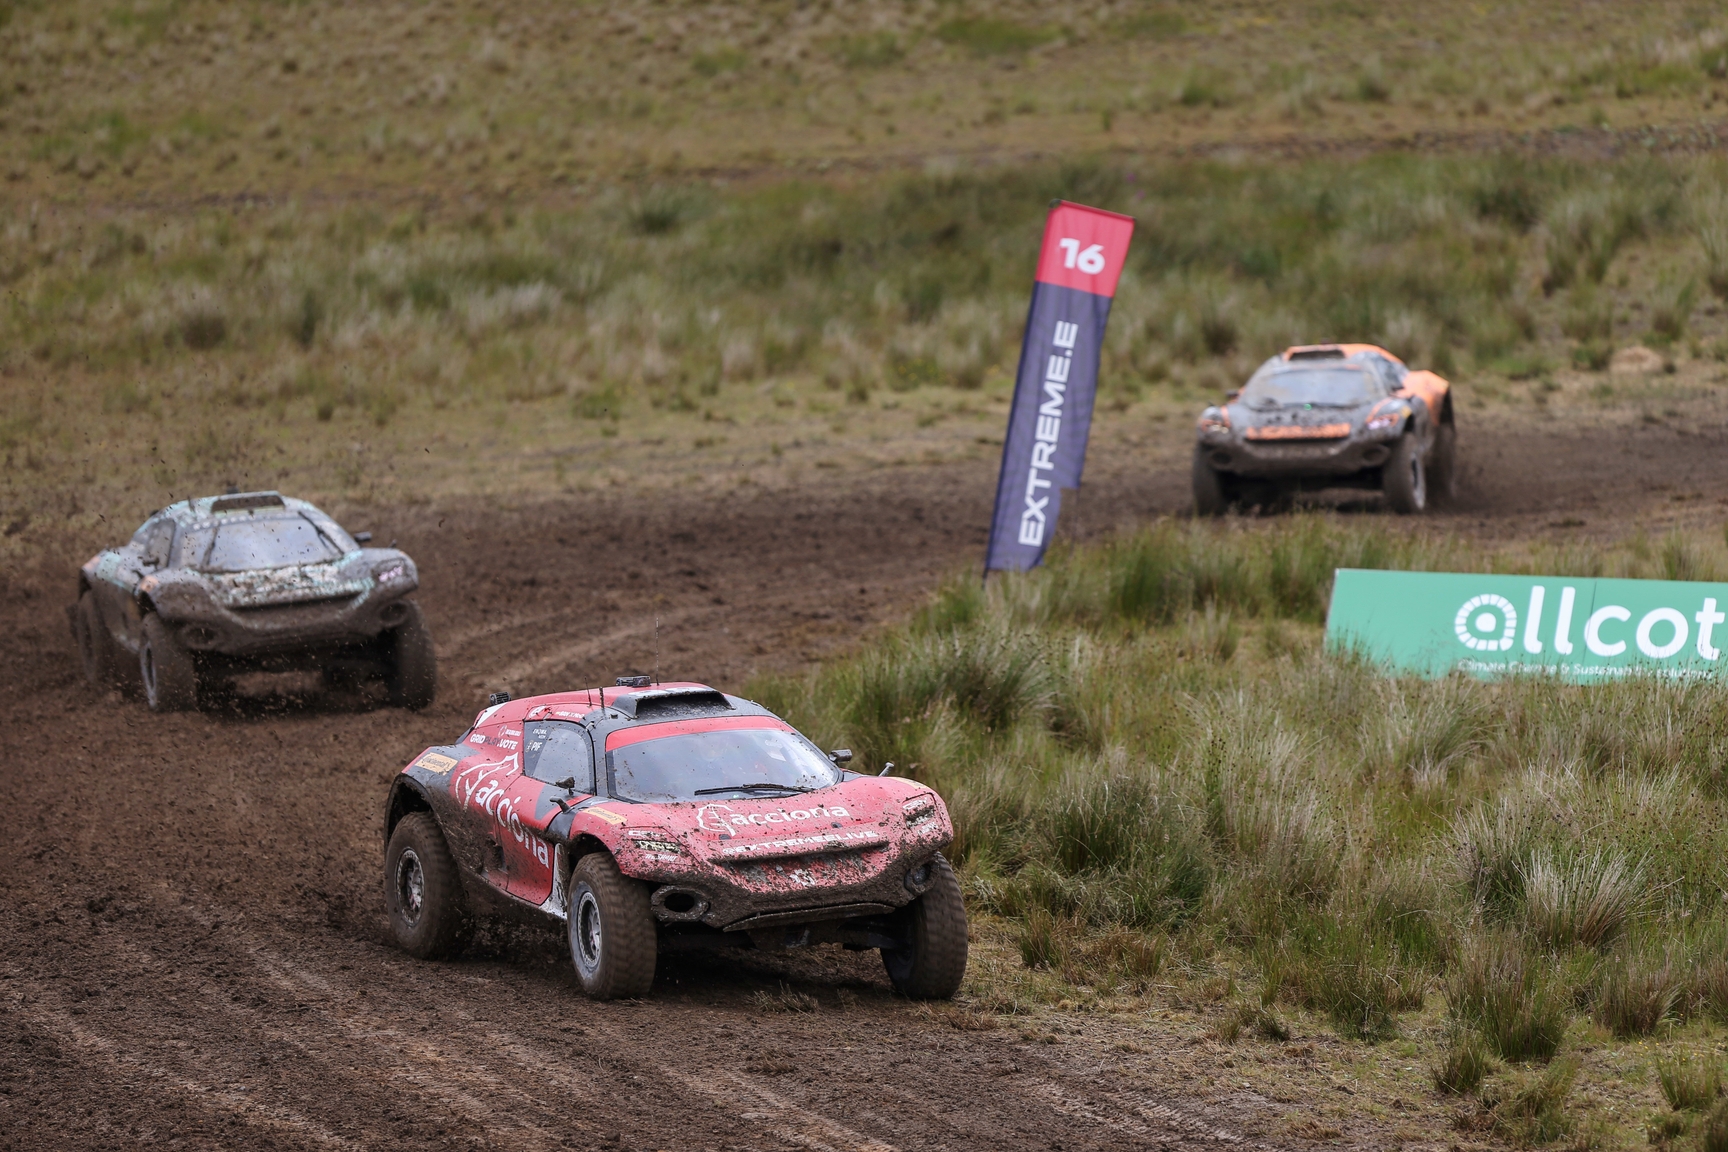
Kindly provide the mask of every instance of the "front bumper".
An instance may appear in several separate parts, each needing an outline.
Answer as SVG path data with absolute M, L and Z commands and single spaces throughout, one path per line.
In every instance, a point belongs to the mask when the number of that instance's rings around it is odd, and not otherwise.
M 1248 441 L 1239 434 L 1226 437 L 1201 439 L 1200 446 L 1206 460 L 1217 471 L 1250 478 L 1289 479 L 1312 477 L 1348 477 L 1383 465 L 1390 456 L 1396 439 L 1354 433 L 1341 439 Z
M 411 613 L 405 597 L 413 589 L 372 589 L 355 597 L 230 609 L 207 597 L 177 599 L 172 605 L 158 605 L 158 612 L 189 650 L 238 658 L 260 658 L 310 650 L 328 650 L 373 643 L 382 632 L 405 621 Z
M 928 883 L 928 865 L 950 837 L 921 835 L 911 828 L 890 839 L 859 849 L 757 859 L 686 858 L 675 863 L 665 858 L 635 859 L 636 853 L 621 854 L 619 862 L 625 873 L 656 886 L 650 902 L 657 918 L 667 924 L 696 924 L 731 931 L 836 920 L 885 913 L 902 907 L 921 895 Z

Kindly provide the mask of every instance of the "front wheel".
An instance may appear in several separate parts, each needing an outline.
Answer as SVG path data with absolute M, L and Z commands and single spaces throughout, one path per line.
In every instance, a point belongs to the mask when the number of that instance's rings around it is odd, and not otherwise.
M 1440 425 L 1437 431 L 1427 476 L 1430 498 L 1443 507 L 1456 498 L 1457 478 L 1456 451 L 1456 429 L 1452 423 Z
M 657 961 L 657 935 L 646 884 L 623 876 L 611 857 L 600 851 L 583 856 L 572 873 L 568 911 L 568 934 L 574 966 L 583 991 L 593 999 L 645 997 L 651 989 Z
M 436 659 L 429 631 L 426 627 L 418 603 L 405 601 L 408 614 L 404 622 L 386 634 L 386 684 L 390 705 L 421 711 L 432 704 L 436 690 Z
M 897 992 L 914 999 L 948 999 L 958 991 L 964 976 L 968 954 L 967 919 L 961 888 L 948 862 L 939 854 L 927 865 L 932 871 L 931 884 L 921 896 L 904 910 L 906 933 L 904 948 L 880 950 L 884 965 Z
M 159 713 L 194 709 L 198 702 L 198 679 L 193 655 L 179 641 L 157 614 L 151 613 L 144 618 L 139 654 L 139 670 L 146 703 L 150 711 Z
M 470 925 L 466 902 L 457 868 L 433 815 L 422 810 L 403 816 L 391 835 L 385 858 L 385 888 L 386 906 L 393 937 L 403 950 L 421 959 L 440 959 L 458 954 L 466 944 Z
M 106 688 L 115 681 L 113 643 L 100 616 L 93 591 L 85 590 L 71 612 L 72 631 L 80 661 L 81 669 L 88 683 L 97 688 Z
M 1395 513 L 1408 514 L 1423 512 L 1427 502 L 1426 472 L 1416 436 L 1406 435 L 1398 441 L 1383 469 L 1383 490 L 1387 504 Z
M 1196 516 L 1211 517 L 1223 515 L 1228 509 L 1230 502 L 1224 479 L 1208 460 L 1203 447 L 1196 447 L 1192 464 L 1192 485 Z

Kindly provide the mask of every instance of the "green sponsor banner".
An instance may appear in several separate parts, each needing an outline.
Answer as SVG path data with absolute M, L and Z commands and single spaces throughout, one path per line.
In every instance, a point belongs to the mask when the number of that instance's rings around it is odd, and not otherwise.
M 1356 649 L 1398 673 L 1438 677 L 1457 670 L 1488 677 L 1513 673 L 1548 673 L 1583 682 L 1633 674 L 1687 678 L 1712 676 L 1726 663 L 1728 584 L 1615 579 L 1591 579 L 1338 569 L 1325 629 L 1328 649 Z

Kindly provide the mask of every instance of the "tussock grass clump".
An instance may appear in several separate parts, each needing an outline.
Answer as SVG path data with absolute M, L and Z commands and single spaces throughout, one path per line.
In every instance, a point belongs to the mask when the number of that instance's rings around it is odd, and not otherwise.
M 1449 1031 L 1441 1048 L 1439 1057 L 1431 1070 L 1432 1079 L 1439 1090 L 1449 1094 L 1464 1094 L 1474 1092 L 1481 1082 L 1495 1067 L 1495 1063 L 1480 1034 L 1469 1028 L 1455 1026 Z
M 1118 927 L 1089 935 L 1081 918 L 1054 915 L 1047 907 L 1035 906 L 1023 916 L 1018 934 L 1018 948 L 1027 968 L 1058 971 L 1071 983 L 1107 987 L 1125 985 L 1132 990 L 1142 990 L 1160 974 L 1168 955 L 1167 938 Z
M 1230 1007 L 1212 1028 L 1212 1034 L 1223 1043 L 1234 1043 L 1245 1033 L 1264 1040 L 1279 1042 L 1287 1041 L 1291 1035 L 1289 1026 L 1266 1005 L 1238 1002 Z
M 1659 1057 L 1656 1061 L 1656 1075 L 1663 1097 L 1674 1111 L 1703 1110 L 1714 1104 L 1723 1093 L 1722 1063 L 1713 1058 L 1693 1056 Z
M 1494 1053 L 1509 1062 L 1552 1058 L 1559 1046 L 1566 1027 L 1567 1005 L 1544 963 L 1528 955 L 1515 935 L 1503 931 L 1487 932 L 1465 943 L 1448 972 L 1446 994 L 1449 1010 L 1455 1021 L 1476 1028 Z
M 1494 1130 L 1518 1144 L 1535 1145 L 1550 1143 L 1571 1133 L 1576 1124 L 1564 1108 L 1575 1082 L 1580 1066 L 1579 1058 L 1568 1055 L 1551 1061 L 1541 1072 L 1528 1074 L 1501 1089 L 1483 1093 L 1483 1103 L 1490 1109 Z
M 1565 947 L 1576 944 L 1592 948 L 1604 948 L 1617 937 L 1644 898 L 1643 868 L 1629 864 L 1623 857 L 1600 851 L 1567 859 L 1557 857 L 1549 848 L 1541 848 L 1532 853 L 1527 864 L 1520 866 L 1528 924 L 1537 938 L 1550 946 Z
M 1395 945 L 1365 920 L 1340 921 L 1330 917 L 1318 917 L 1296 935 L 1299 950 L 1286 961 L 1281 974 L 1281 994 L 1293 1002 L 1331 1017 L 1343 1035 L 1374 1040 L 1390 1035 L 1396 1030 L 1396 1013 L 1422 1007 L 1426 977 L 1420 969 L 1403 961 Z
M 1595 1004 L 1595 1018 L 1616 1035 L 1624 1037 L 1649 1035 L 1681 1006 L 1685 983 L 1681 972 L 1670 954 L 1635 953 L 1624 957 L 1608 967 L 1602 978 Z
M 875 768 L 890 760 L 905 764 L 931 759 L 925 749 L 939 745 L 961 718 L 980 724 L 986 731 L 1000 730 L 1045 711 L 1050 703 L 1050 668 L 1044 644 L 1029 632 L 1005 629 L 998 631 L 959 631 L 915 637 L 872 653 L 849 670 L 847 719 L 868 759 L 863 762 Z
M 1480 805 L 1461 816 L 1454 824 L 1453 833 L 1459 874 L 1474 901 L 1485 910 L 1505 914 L 1522 895 L 1525 880 L 1524 865 L 1534 848 L 1540 815 L 1516 797 L 1502 797 L 1492 805 Z
M 1700 1142 L 1703 1152 L 1728 1152 L 1728 1100 L 1721 1100 L 1711 1109 L 1704 1123 Z

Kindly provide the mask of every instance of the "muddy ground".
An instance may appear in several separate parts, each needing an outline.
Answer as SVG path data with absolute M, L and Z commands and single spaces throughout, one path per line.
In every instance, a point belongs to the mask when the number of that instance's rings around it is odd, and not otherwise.
M 355 697 L 289 701 L 272 686 L 223 713 L 151 718 L 135 700 L 93 692 L 78 679 L 62 611 L 74 584 L 60 557 L 10 575 L 0 588 L 0 722 L 7 733 L 0 776 L 0 1148 L 187 1148 L 1072 1149 L 1292 1144 L 1302 1102 L 1269 1100 L 1238 1079 L 1196 1071 L 1189 1039 L 1142 1018 L 1038 1037 L 894 999 L 873 954 L 670 960 L 648 1001 L 595 1005 L 578 996 L 559 939 L 519 933 L 490 938 L 457 963 L 415 963 L 386 944 L 378 877 L 383 796 L 392 771 L 422 747 L 460 733 L 490 687 L 543 691 L 653 668 L 659 615 L 659 672 L 738 687 L 753 670 L 802 666 L 902 613 L 944 574 L 977 562 L 994 465 L 827 474 L 820 488 L 605 495 L 502 510 L 458 502 L 378 513 L 366 526 L 417 556 L 444 670 L 439 704 L 423 715 L 376 708 Z M 1457 531 L 1501 539 L 1548 534 L 1614 534 L 1728 497 L 1723 426 L 1546 429 L 1538 438 L 1463 418 L 1468 465 L 1461 508 L 1441 519 Z M 1102 445 L 1077 510 L 1086 535 L 1186 504 L 1182 429 Z M 1389 1125 L 1364 1114 L 1355 1127 L 1317 1140 L 1386 1147 Z

